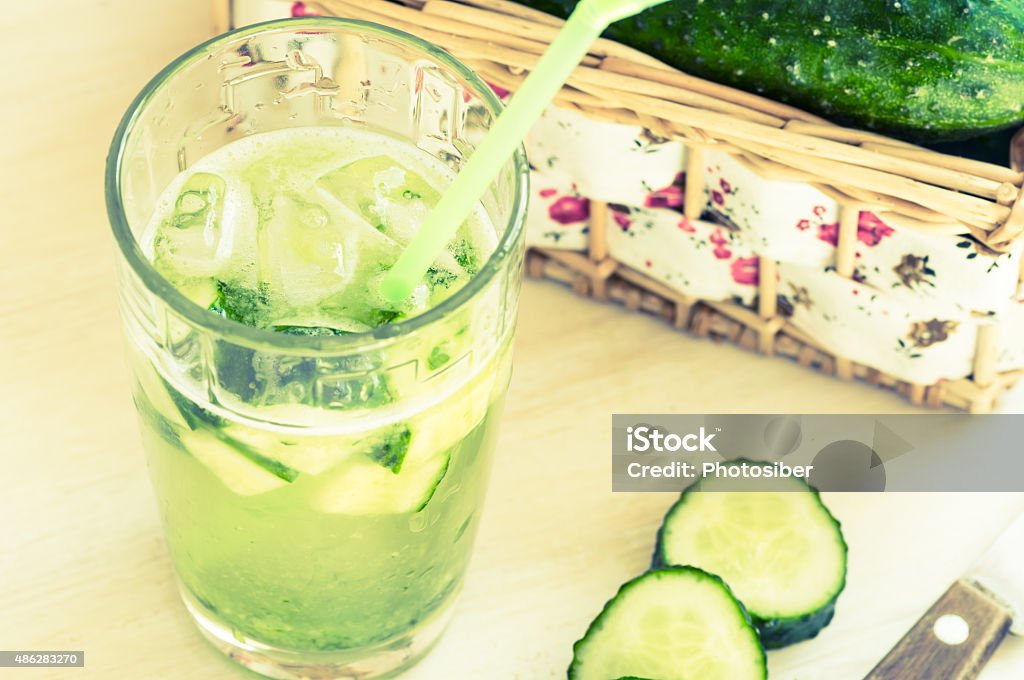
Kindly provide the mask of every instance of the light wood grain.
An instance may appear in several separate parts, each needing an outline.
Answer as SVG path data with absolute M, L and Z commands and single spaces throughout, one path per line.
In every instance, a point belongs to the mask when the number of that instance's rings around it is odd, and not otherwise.
M 0 678 L 225 680 L 247 677 L 202 642 L 177 600 L 144 465 L 130 399 L 114 298 L 113 249 L 102 204 L 102 166 L 109 138 L 129 99 L 159 67 L 212 31 L 206 0 L 16 3 L 6 7 L 0 35 L 7 50 L 30 61 L 6 72 L 7 95 L 0 100 L 0 206 L 0 463 L 0 649 L 85 649 L 85 669 L 17 671 L 0 668 Z M 620 583 L 645 569 L 669 495 L 610 493 L 610 413 L 651 411 L 910 411 L 911 406 L 884 392 L 819 376 L 794 365 L 680 335 L 655 319 L 623 313 L 617 306 L 583 302 L 553 283 L 528 283 L 524 291 L 515 374 L 477 551 L 449 634 L 408 680 L 537 680 L 564 677 L 572 643 Z M 843 524 L 851 549 L 850 578 L 833 623 L 818 639 L 770 655 L 772 680 L 843 680 L 862 677 L 1016 513 L 1024 509 L 1024 495 L 934 494 L 868 496 L 835 494 L 825 498 Z M 986 680 L 1010 680 L 1024 675 L 1024 644 L 1009 638 L 980 677 Z
M 864 680 L 932 680 L 939 677 L 948 680 L 974 680 L 1007 634 L 1012 622 L 1010 611 L 974 584 L 962 579 L 957 581 L 937 600 L 914 626 Z M 953 616 L 964 624 L 965 634 L 961 640 L 940 637 L 942 620 Z

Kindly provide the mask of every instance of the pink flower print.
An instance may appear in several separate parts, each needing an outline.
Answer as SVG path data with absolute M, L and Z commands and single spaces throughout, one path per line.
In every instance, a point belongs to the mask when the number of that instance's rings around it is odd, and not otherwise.
M 867 211 L 863 211 L 859 213 L 858 226 L 858 240 L 870 247 L 874 247 L 884 238 L 889 236 L 893 233 L 893 229 L 877 217 L 874 213 Z
M 644 207 L 653 208 L 674 208 L 681 207 L 683 203 L 683 195 L 681 187 L 669 186 L 650 193 L 645 197 Z
M 727 259 L 732 256 L 732 252 L 727 246 L 730 241 L 721 228 L 716 228 L 712 233 L 708 240 L 716 247 L 712 251 L 717 259 Z
M 737 258 L 730 266 L 732 279 L 737 283 L 743 285 L 757 285 L 759 281 L 759 258 L 755 257 L 749 257 L 745 258 Z
M 813 208 L 813 212 L 815 216 L 821 217 L 825 212 L 825 207 L 821 205 L 818 205 Z
M 722 193 L 717 190 L 712 190 L 711 195 L 712 195 L 712 199 L 715 204 L 720 206 L 724 206 L 724 197 Z
M 687 233 L 696 233 L 696 230 L 690 221 L 685 215 L 678 221 L 678 228 L 683 231 Z
M 291 7 L 291 17 L 301 17 L 320 16 L 320 13 L 306 6 L 304 2 L 294 2 Z
M 819 225 L 819 229 L 818 238 L 837 247 L 838 243 L 839 222 L 834 223 L 824 224 L 825 223 Z
M 722 247 L 729 243 L 730 239 L 726 236 L 721 228 L 716 228 L 709 237 L 709 241 L 717 246 Z
M 616 223 L 623 231 L 627 231 L 631 225 L 631 219 L 628 214 L 617 210 L 612 211 L 613 218 Z
M 732 189 L 731 185 L 728 181 L 723 178 L 721 178 L 719 183 L 722 190 L 725 194 L 732 194 Z
M 492 83 L 488 83 L 493 92 L 501 99 L 503 99 L 509 95 L 510 91 L 497 85 Z
M 810 221 L 806 219 L 800 219 L 796 226 L 798 230 L 805 231 L 810 228 Z
M 876 246 L 884 238 L 889 236 L 893 233 L 893 229 L 878 218 L 872 212 L 862 211 L 859 217 L 857 235 L 859 241 L 870 247 Z M 818 238 L 835 246 L 838 244 L 839 223 L 824 223 L 819 225 L 819 231 Z
M 589 207 L 589 199 L 581 197 L 567 196 L 562 196 L 549 206 L 548 212 L 551 219 L 556 222 L 563 225 L 586 221 L 589 217 L 590 212 Z
M 681 171 L 676 176 L 672 184 L 660 189 L 650 192 L 645 198 L 644 207 L 655 208 L 680 208 L 683 204 L 683 191 L 682 187 L 684 175 Z
M 548 188 L 539 190 L 538 195 L 543 198 L 549 198 L 553 196 L 557 193 L 557 190 L 553 188 Z

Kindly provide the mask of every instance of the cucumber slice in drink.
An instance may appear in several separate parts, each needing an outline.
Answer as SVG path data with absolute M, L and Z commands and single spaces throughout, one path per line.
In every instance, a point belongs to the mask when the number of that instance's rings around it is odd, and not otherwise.
M 318 474 L 334 466 L 360 450 L 357 443 L 351 438 L 338 435 L 329 435 L 318 436 L 306 435 L 299 438 L 293 438 L 288 435 L 237 424 L 229 424 L 223 427 L 223 435 L 235 445 L 258 453 L 265 459 L 276 462 L 287 468 L 301 473 Z
M 356 515 L 399 514 L 418 512 L 426 507 L 446 474 L 450 460 L 450 450 L 436 452 L 424 459 L 410 459 L 408 455 L 398 473 L 364 455 L 354 456 L 324 483 L 315 498 L 314 504 L 321 512 Z
M 832 620 L 836 600 L 845 585 L 847 549 L 840 526 L 822 502 L 817 491 L 797 478 L 763 480 L 771 491 L 722 491 L 722 487 L 735 488 L 735 481 L 707 477 L 685 490 L 668 512 L 660 530 L 653 561 L 654 567 L 690 564 L 721 576 L 748 610 L 766 648 L 779 648 L 813 637 Z
M 584 637 L 574 645 L 574 657 L 568 671 L 568 680 L 608 680 L 612 678 L 655 678 L 659 680 L 764 680 L 767 676 L 765 655 L 747 613 L 720 578 L 694 567 L 675 567 L 648 572 L 624 584 L 590 626 Z
M 171 386 L 152 366 L 147 363 L 136 368 L 136 375 L 149 406 L 142 411 L 155 425 L 163 437 L 172 432 L 176 435 L 181 448 L 206 464 L 230 488 L 270 490 L 280 484 L 265 488 L 258 482 L 252 483 L 249 478 L 262 479 L 263 473 L 246 474 L 246 467 L 254 467 L 284 483 L 291 483 L 298 477 L 300 469 L 267 454 L 261 442 L 251 442 L 233 436 L 243 431 L 242 426 L 232 425 L 190 400 Z M 193 444 L 206 442 L 213 440 L 201 453 L 194 450 Z M 237 480 L 225 478 L 221 472 L 239 475 Z M 257 490 L 243 495 L 262 492 Z M 250 428 L 245 432 L 256 432 Z
M 177 429 L 192 429 L 179 407 L 178 403 L 172 395 L 166 382 L 148 361 L 137 361 L 134 372 L 139 387 L 149 407 L 144 414 L 156 415 Z
M 486 412 L 486 399 L 482 400 L 483 406 L 478 419 L 473 420 L 469 412 L 453 408 L 477 391 L 471 390 L 450 403 L 446 402 L 443 413 L 428 413 L 406 425 L 398 424 L 364 443 L 364 450 L 342 465 L 325 480 L 314 502 L 323 512 L 362 515 L 418 512 L 427 506 L 446 474 L 456 445 L 470 433 Z
M 279 474 L 275 474 L 241 453 L 236 447 L 207 430 L 183 431 L 180 436 L 182 447 L 214 473 L 224 485 L 238 495 L 249 496 L 264 493 L 286 485 L 290 482 Z
M 376 441 L 365 453 L 377 464 L 389 469 L 395 474 L 399 474 L 410 448 L 411 432 L 406 425 L 396 425 Z

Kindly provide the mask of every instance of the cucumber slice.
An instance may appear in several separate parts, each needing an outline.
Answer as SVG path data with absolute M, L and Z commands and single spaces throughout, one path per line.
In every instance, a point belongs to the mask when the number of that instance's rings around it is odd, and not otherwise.
M 143 394 L 149 407 L 144 415 L 155 415 L 178 428 L 192 429 L 191 425 L 186 420 L 166 382 L 149 362 L 140 360 L 135 362 L 134 373 L 139 389 Z
M 362 453 L 353 456 L 335 472 L 326 475 L 314 497 L 314 506 L 323 512 L 358 515 L 411 513 L 424 510 L 447 473 L 453 451 L 481 422 L 487 413 L 496 378 L 495 372 L 488 370 L 445 400 L 442 404 L 403 424 L 394 425 L 383 433 L 366 439 Z
M 264 459 L 274 461 L 299 473 L 318 474 L 334 466 L 360 450 L 353 439 L 337 435 L 325 436 L 304 436 L 300 438 L 292 438 L 286 435 L 238 424 L 227 424 L 222 429 L 224 436 L 232 441 L 235 446 L 259 453 Z
M 372 446 L 366 453 L 377 464 L 389 469 L 395 474 L 400 473 L 403 464 L 410 448 L 411 433 L 408 427 L 404 425 L 395 425 L 376 442 Z
M 236 470 L 235 458 L 246 461 L 246 465 L 253 466 L 285 483 L 291 483 L 299 476 L 299 470 L 280 460 L 265 455 L 264 442 L 251 442 L 234 436 L 243 432 L 254 433 L 253 429 L 231 424 L 187 398 L 173 387 L 149 363 L 136 367 L 136 376 L 149 407 L 141 410 L 142 414 L 157 423 L 159 433 L 166 438 L 172 433 L 176 436 L 180 447 L 210 467 L 229 488 L 235 489 L 233 481 L 222 476 L 221 472 Z M 262 488 L 260 484 L 246 481 L 249 476 L 243 467 L 238 485 L 242 489 Z M 208 455 L 194 451 L 192 446 L 197 441 L 201 443 L 210 440 L 216 442 L 205 447 L 215 452 Z M 226 448 L 232 455 L 220 455 Z
M 764 680 L 767 676 L 766 657 L 747 613 L 720 578 L 694 567 L 672 567 L 648 572 L 624 584 L 590 626 L 584 637 L 574 645 L 574 657 L 568 671 L 568 680 L 608 680 L 612 678 L 656 678 L 660 680 Z
M 314 503 L 318 510 L 329 513 L 360 515 L 398 514 L 418 512 L 426 507 L 447 472 L 450 461 L 450 450 L 436 452 L 425 460 L 414 460 L 407 456 L 400 472 L 396 473 L 363 455 L 354 456 L 351 461 L 329 477 L 315 496 Z
M 238 449 L 208 430 L 184 431 L 179 436 L 183 448 L 212 471 L 225 486 L 238 495 L 250 496 L 267 492 L 285 486 L 290 482 L 240 453 Z
M 845 585 L 847 549 L 840 526 L 822 502 L 817 491 L 797 478 L 765 480 L 771 491 L 721 491 L 723 487 L 737 482 L 707 477 L 685 490 L 668 512 L 660 530 L 653 561 L 654 567 L 690 564 L 721 576 L 748 610 L 766 648 L 779 648 L 813 637 L 832 620 L 836 600 Z

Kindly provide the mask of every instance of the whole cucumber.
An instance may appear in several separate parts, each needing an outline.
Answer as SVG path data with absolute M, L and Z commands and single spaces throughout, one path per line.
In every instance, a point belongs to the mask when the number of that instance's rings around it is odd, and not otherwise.
M 673 0 L 613 25 L 605 36 L 636 48 L 686 72 L 792 104 L 847 125 L 869 129 L 918 142 L 965 139 L 1024 122 L 1024 0 Z M 575 8 L 576 0 L 518 0 L 523 4 L 564 18 Z

